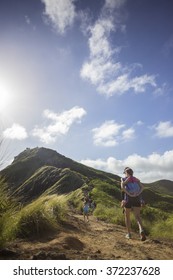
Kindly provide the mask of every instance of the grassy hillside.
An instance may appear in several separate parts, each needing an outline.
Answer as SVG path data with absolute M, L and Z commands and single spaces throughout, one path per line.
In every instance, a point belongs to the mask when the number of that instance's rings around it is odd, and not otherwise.
M 148 184 L 148 187 L 155 192 L 163 194 L 173 195 L 173 181 L 167 180 L 161 180 L 157 181 L 151 184 Z
M 0 184 L 0 244 L 2 245 L 9 240 L 13 240 L 18 237 L 26 238 L 37 237 L 47 233 L 56 231 L 63 227 L 63 224 L 71 211 L 82 215 L 83 198 L 85 194 L 89 194 L 92 200 L 96 201 L 96 208 L 92 214 L 100 220 L 125 226 L 124 217 L 120 203 L 121 199 L 120 184 L 120 178 L 112 174 L 90 168 L 65 157 L 59 154 L 55 151 L 43 148 L 36 148 L 34 149 L 27 149 L 15 158 L 12 164 L 0 172 L 0 175 L 3 179 Z M 142 210 L 142 217 L 147 234 L 156 238 L 163 238 L 172 239 L 173 223 L 173 197 L 171 194 L 171 182 L 167 188 L 165 179 L 163 186 L 161 181 L 153 184 L 146 184 L 143 196 L 147 204 Z M 132 226 L 134 230 L 138 230 L 135 220 L 132 217 Z
M 44 148 L 38 148 L 30 149 L 28 148 L 17 156 L 15 158 L 11 165 L 10 165 L 0 172 L 0 175 L 8 179 L 8 182 L 15 184 L 14 188 L 19 186 L 25 181 L 32 176 L 33 173 L 40 168 L 44 166 L 51 166 L 63 169 L 68 168 L 85 176 L 88 178 L 97 178 L 97 175 L 104 180 L 110 178 L 115 179 L 119 179 L 119 177 L 110 173 L 100 171 L 86 166 L 64 156 L 60 154 L 53 150 Z
M 43 194 L 63 194 L 68 193 L 76 189 L 81 187 L 84 183 L 84 177 L 79 174 L 67 168 L 63 169 L 50 166 L 45 166 L 40 168 L 29 178 L 19 187 L 13 193 L 14 196 L 23 203 L 29 202 Z

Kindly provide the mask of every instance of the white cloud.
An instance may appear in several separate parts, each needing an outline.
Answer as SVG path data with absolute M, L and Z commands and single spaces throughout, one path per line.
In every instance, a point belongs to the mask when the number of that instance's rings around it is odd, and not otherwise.
M 131 89 L 136 93 L 145 92 L 147 87 L 148 86 L 156 88 L 157 86 L 154 75 L 149 75 L 145 74 L 140 76 L 132 77 L 132 69 L 134 70 L 139 67 L 137 63 L 135 67 L 135 65 L 125 66 L 118 60 L 118 55 L 121 50 L 121 47 L 117 46 L 112 47 L 110 36 L 111 32 L 116 32 L 118 28 L 124 33 L 125 26 L 122 27 L 120 22 L 119 9 L 123 6 L 126 1 L 124 0 L 106 0 L 99 17 L 95 24 L 88 28 L 89 34 L 89 39 L 88 39 L 90 54 L 88 61 L 85 61 L 81 69 L 80 74 L 82 78 L 87 80 L 92 83 L 96 87 L 98 92 L 105 95 L 109 97 L 113 95 L 120 95 L 125 93 Z
M 144 123 L 140 120 L 136 122 L 135 125 L 140 126 L 142 126 Z
M 135 129 L 131 127 L 132 128 L 124 129 L 126 124 L 119 124 L 117 123 L 113 120 L 108 120 L 110 121 L 106 121 L 99 127 L 92 129 L 93 137 L 94 144 L 97 146 L 112 147 L 117 145 L 122 141 L 129 141 L 135 138 Z
M 15 140 L 13 139 L 19 140 L 23 140 L 27 138 L 28 136 L 25 128 L 19 124 L 15 123 L 14 123 L 11 127 L 4 130 L 3 133 L 3 137 L 7 139 L 10 139 Z
M 126 141 L 131 140 L 135 138 L 135 132 L 134 128 L 130 128 L 125 130 L 122 132 L 122 139 Z
M 92 130 L 93 134 L 94 144 L 97 146 L 103 146 L 107 147 L 116 146 L 118 143 L 116 138 L 119 133 L 119 131 L 125 126 L 114 122 L 113 120 L 110 121 L 106 121 L 99 127 L 95 128 Z
M 146 73 L 145 75 L 144 75 L 131 79 L 130 83 L 130 87 L 133 88 L 136 93 L 139 92 L 144 92 L 146 90 L 146 86 L 149 85 L 153 87 L 156 87 L 157 85 L 155 81 L 155 76 L 153 75 L 148 76 Z
M 161 96 L 168 94 L 171 90 L 171 89 L 167 83 L 163 83 L 160 87 L 155 88 L 155 91 L 154 89 L 153 93 L 156 97 Z
M 85 62 L 81 70 L 81 77 L 90 81 L 92 84 L 97 86 L 97 90 L 101 93 L 105 93 L 110 96 L 110 92 L 106 92 L 108 89 L 109 85 L 108 83 L 108 88 L 105 81 L 105 80 L 112 76 L 112 73 L 118 73 L 121 68 L 121 64 L 120 63 L 116 63 L 114 64 L 110 61 L 109 60 L 105 60 L 104 57 L 95 57 L 89 62 Z
M 112 55 L 113 51 L 110 44 L 108 40 L 108 36 L 110 33 L 110 32 L 114 30 L 114 26 L 111 19 L 99 19 L 95 24 L 95 25 L 89 28 L 91 35 L 90 39 L 89 37 L 89 42 L 90 54 L 92 57 L 97 56 L 101 56 L 105 58 L 109 58 Z
M 111 31 L 115 28 L 111 19 L 102 18 L 97 21 L 94 26 L 89 27 L 90 34 L 89 43 L 90 55 L 90 59 L 83 64 L 80 74 L 82 78 L 88 80 L 99 89 L 99 85 L 105 84 L 107 79 L 108 81 L 113 75 L 118 74 L 122 66 L 119 62 L 112 62 L 111 55 L 117 55 L 120 50 L 118 47 L 113 50 L 109 42 L 108 38 Z
M 115 94 L 120 95 L 121 95 L 130 90 L 131 88 L 135 93 L 145 92 L 147 86 L 149 85 L 155 87 L 156 87 L 155 78 L 154 76 L 149 76 L 145 74 L 145 75 L 133 78 L 130 78 L 129 73 L 125 73 L 127 74 L 120 75 L 114 80 L 108 82 L 102 83 L 98 86 L 98 91 L 108 96 L 111 96 Z
M 158 136 L 160 138 L 164 138 L 173 137 L 173 126 L 170 121 L 164 121 L 166 122 L 161 122 L 156 126 L 155 124 L 154 128 L 156 132 L 156 136 Z
M 66 135 L 73 124 L 73 123 L 80 122 L 83 116 L 86 115 L 86 111 L 82 108 L 76 106 L 71 109 L 60 114 L 57 114 L 49 110 L 44 110 L 43 114 L 45 118 L 51 121 L 52 122 L 48 125 L 41 128 L 37 127 L 33 128 L 32 135 L 39 138 L 41 142 L 48 144 L 48 143 L 55 142 L 58 136 Z
M 147 156 L 148 157 L 143 157 L 139 155 L 135 154 L 129 156 L 125 159 L 123 160 L 119 160 L 113 157 L 109 157 L 109 158 L 105 160 L 99 159 L 93 160 L 89 159 L 83 160 L 80 162 L 91 167 L 98 169 L 113 173 L 122 177 L 123 173 L 124 167 L 128 166 L 132 168 L 134 171 L 134 175 L 139 178 L 142 182 L 149 183 L 162 179 L 164 179 L 173 180 L 173 150 L 169 150 L 171 151 L 167 151 L 163 154 L 154 153 Z
M 75 7 L 74 2 L 74 0 L 41 0 L 45 5 L 45 14 L 51 22 L 57 31 L 57 32 L 62 34 L 65 33 L 65 32 L 67 28 L 68 27 L 72 25 L 76 17 Z

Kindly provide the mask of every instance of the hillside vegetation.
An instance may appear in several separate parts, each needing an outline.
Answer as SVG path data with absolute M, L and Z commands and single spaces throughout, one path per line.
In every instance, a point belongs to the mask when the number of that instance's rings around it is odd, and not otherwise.
M 85 194 L 89 194 L 92 200 L 96 201 L 96 207 L 92 215 L 99 221 L 124 226 L 124 218 L 120 204 L 121 197 L 120 186 L 120 179 L 118 176 L 91 168 L 76 162 L 63 156 L 52 150 L 43 148 L 37 148 L 33 149 L 27 149 L 14 159 L 13 163 L 0 172 L 1 179 L 0 188 L 0 243 L 1 247 L 5 246 L 8 242 L 19 238 L 26 239 L 37 239 L 50 234 L 63 231 L 69 220 L 69 216 L 80 215 L 82 214 L 83 199 Z M 142 210 L 142 216 L 146 232 L 149 237 L 159 239 L 172 240 L 173 224 L 173 199 L 171 185 L 171 181 L 168 182 L 168 186 L 166 186 L 166 180 L 164 180 L 164 184 L 160 183 L 147 184 L 144 191 L 143 196 L 147 204 Z M 132 223 L 133 230 L 137 232 L 137 226 L 133 218 Z

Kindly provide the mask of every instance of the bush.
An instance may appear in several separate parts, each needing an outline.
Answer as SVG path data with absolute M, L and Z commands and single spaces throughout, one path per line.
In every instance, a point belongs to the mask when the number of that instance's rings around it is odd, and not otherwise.
M 74 207 L 77 211 L 81 213 L 83 208 L 83 197 L 84 195 L 82 189 L 77 189 L 66 196 L 67 198 L 68 204 L 69 202 L 70 207 Z
M 0 181 L 0 247 L 2 247 L 6 242 L 7 241 L 11 239 L 11 236 L 9 235 L 7 223 L 11 220 L 11 217 L 15 217 L 15 214 L 18 208 L 18 206 L 16 202 L 8 195 L 7 186 L 1 179 Z M 6 232 L 6 233 L 3 232 L 7 231 Z
M 51 195 L 51 196 L 41 197 L 35 201 L 26 206 L 16 213 L 12 213 L 11 218 L 7 212 L 4 217 L 3 235 L 6 241 L 12 240 L 18 237 L 26 238 L 35 237 L 39 237 L 43 236 L 48 233 L 54 232 L 65 218 L 66 210 L 66 200 L 64 196 Z M 6 218 L 8 214 L 8 219 Z
M 159 221 L 153 225 L 153 227 L 151 229 L 151 236 L 155 238 L 160 238 L 173 240 L 173 234 L 172 236 L 173 230 L 173 215 L 170 216 L 170 217 L 163 221 Z
M 115 206 L 113 207 L 107 207 L 102 205 L 104 204 L 99 203 L 93 213 L 98 219 L 108 222 L 121 225 L 124 225 L 124 217 L 122 213 L 122 209 L 119 208 Z

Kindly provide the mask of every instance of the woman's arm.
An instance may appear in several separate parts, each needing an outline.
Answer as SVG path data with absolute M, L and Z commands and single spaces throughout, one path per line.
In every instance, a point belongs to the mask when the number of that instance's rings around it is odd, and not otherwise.
M 144 186 L 139 180 L 138 184 L 140 185 L 140 189 L 139 194 L 142 193 L 143 189 L 144 191 Z
M 124 190 L 125 190 L 125 185 L 129 182 L 130 178 L 126 178 L 124 181 L 122 177 L 121 179 L 121 189 Z

